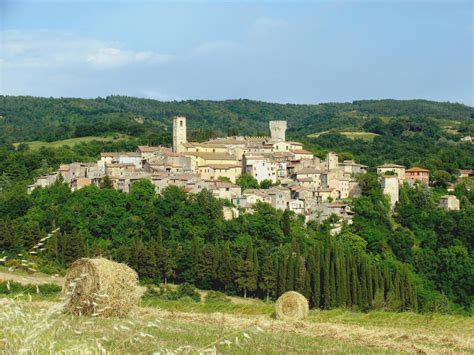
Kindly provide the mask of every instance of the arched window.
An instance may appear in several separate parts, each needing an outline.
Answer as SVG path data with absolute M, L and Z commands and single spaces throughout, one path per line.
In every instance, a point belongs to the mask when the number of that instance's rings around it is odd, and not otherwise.
M 180 121 L 180 127 L 183 127 L 183 121 Z

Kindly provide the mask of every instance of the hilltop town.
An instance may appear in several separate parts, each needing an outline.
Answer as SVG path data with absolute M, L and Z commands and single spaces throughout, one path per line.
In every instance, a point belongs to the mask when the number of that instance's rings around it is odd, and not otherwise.
M 135 152 L 103 152 L 96 163 L 77 162 L 63 165 L 55 172 L 38 178 L 34 184 L 28 187 L 29 193 L 36 188 L 50 186 L 60 177 L 73 191 L 89 185 L 100 186 L 106 178 L 114 188 L 120 191 L 129 192 L 132 184 L 142 178 L 153 182 L 157 194 L 170 185 L 178 186 L 190 193 L 198 193 L 206 188 L 215 197 L 231 201 L 234 207 L 224 207 L 224 215 L 226 219 L 236 218 L 240 212 L 252 212 L 252 208 L 258 201 L 268 203 L 278 210 L 289 210 L 304 217 L 305 221 L 315 220 L 322 221 L 334 214 L 341 220 L 350 224 L 354 215 L 347 200 L 361 195 L 357 175 L 366 173 L 368 167 L 351 160 L 339 161 L 338 155 L 330 151 L 323 160 L 303 148 L 303 143 L 286 140 L 287 121 L 269 121 L 270 136 L 237 136 L 214 139 L 200 143 L 187 141 L 186 117 L 174 116 L 173 121 L 173 144 L 172 148 L 157 146 L 139 146 Z M 429 184 L 429 170 L 416 167 L 408 169 L 398 164 L 385 164 L 377 167 L 383 193 L 389 196 L 392 208 L 399 201 L 399 185 L 406 182 L 412 185 L 416 183 Z M 237 184 L 239 177 L 246 175 L 261 186 L 264 182 L 266 188 L 242 188 Z M 449 209 L 459 209 L 459 202 L 455 196 L 445 196 L 441 205 Z M 336 225 L 335 231 L 339 231 L 340 225 Z

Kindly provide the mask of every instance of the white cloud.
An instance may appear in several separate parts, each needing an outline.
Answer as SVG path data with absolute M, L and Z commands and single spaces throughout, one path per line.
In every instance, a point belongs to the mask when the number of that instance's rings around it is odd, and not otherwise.
M 151 52 L 140 52 L 124 51 L 117 48 L 108 47 L 106 48 L 101 48 L 87 56 L 86 61 L 98 67 L 111 67 L 109 68 L 135 63 L 163 64 L 172 61 L 174 57 L 170 55 L 158 54 Z
M 62 66 L 83 64 L 93 66 L 97 68 L 114 68 L 131 64 L 163 64 L 173 60 L 175 56 L 147 51 L 134 51 L 121 48 L 119 43 L 79 37 L 71 34 L 62 34 L 44 30 L 36 31 L 24 31 L 10 30 L 0 32 L 0 59 L 7 67 L 45 67 Z

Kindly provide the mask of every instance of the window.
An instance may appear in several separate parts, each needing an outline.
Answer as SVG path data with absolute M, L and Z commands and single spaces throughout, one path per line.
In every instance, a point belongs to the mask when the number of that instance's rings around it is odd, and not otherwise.
M 180 127 L 183 127 L 183 121 L 180 121 Z

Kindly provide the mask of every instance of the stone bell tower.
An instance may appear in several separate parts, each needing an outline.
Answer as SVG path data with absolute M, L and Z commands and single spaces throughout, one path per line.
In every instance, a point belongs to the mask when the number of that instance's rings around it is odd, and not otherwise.
M 182 116 L 177 116 L 173 117 L 173 152 L 178 153 L 179 153 L 185 150 L 183 146 L 183 144 L 187 143 L 186 128 L 186 117 Z

